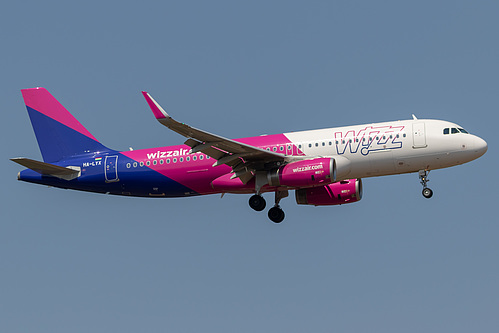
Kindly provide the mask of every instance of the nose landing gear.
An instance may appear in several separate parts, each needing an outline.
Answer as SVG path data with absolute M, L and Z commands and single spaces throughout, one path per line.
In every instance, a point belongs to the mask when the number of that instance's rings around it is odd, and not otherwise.
M 430 198 L 433 196 L 433 192 L 429 187 L 428 189 L 427 184 L 429 181 L 428 177 L 429 171 L 425 170 L 421 170 L 420 169 L 419 174 L 420 181 L 423 186 L 422 194 L 424 197 L 429 199 Z

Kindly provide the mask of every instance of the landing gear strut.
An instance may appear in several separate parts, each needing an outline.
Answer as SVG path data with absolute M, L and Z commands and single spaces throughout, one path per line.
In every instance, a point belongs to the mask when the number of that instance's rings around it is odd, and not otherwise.
M 420 169 L 419 174 L 420 181 L 423 186 L 422 195 L 426 198 L 431 198 L 433 194 L 433 192 L 429 187 L 428 189 L 427 184 L 429 181 L 428 177 L 429 171 L 425 170 L 421 170 Z
M 279 223 L 283 221 L 285 217 L 285 215 L 284 211 L 280 208 L 279 204 L 280 200 L 288 196 L 289 192 L 287 190 L 283 191 L 276 191 L 275 194 L 275 205 L 269 210 L 268 215 L 269 219 L 275 223 Z

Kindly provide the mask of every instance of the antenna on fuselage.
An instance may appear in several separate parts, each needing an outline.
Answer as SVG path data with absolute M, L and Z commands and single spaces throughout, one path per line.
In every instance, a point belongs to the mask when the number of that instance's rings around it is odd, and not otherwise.
M 418 120 L 418 118 L 413 114 L 412 113 L 413 120 Z

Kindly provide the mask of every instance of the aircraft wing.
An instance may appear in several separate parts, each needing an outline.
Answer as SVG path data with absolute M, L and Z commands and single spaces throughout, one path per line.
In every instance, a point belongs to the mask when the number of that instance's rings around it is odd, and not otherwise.
M 266 164 L 275 162 L 279 166 L 285 159 L 284 155 L 269 151 L 250 145 L 233 140 L 195 128 L 175 120 L 144 90 L 142 93 L 156 118 L 160 123 L 187 138 L 185 144 L 191 147 L 191 153 L 201 152 L 217 160 L 214 166 L 225 164 L 231 166 L 234 174 L 231 178 L 239 177 L 243 183 L 246 183 L 252 178 L 257 170 L 263 170 Z

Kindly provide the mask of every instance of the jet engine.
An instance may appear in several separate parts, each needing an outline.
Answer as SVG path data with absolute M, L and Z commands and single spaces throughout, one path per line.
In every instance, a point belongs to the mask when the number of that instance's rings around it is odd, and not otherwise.
M 322 186 L 300 189 L 295 191 L 297 205 L 298 204 L 319 206 L 332 205 L 338 205 L 355 202 L 361 200 L 362 196 L 362 183 L 361 179 L 350 179 Z
M 344 157 L 337 156 L 333 158 L 325 157 L 292 162 L 274 170 L 268 171 L 267 178 L 269 186 L 306 187 L 310 187 L 324 185 L 341 180 L 350 172 L 350 161 Z
M 274 170 L 269 171 L 267 175 L 268 183 L 271 186 L 305 187 L 316 186 L 323 184 L 327 184 L 335 181 L 336 177 L 336 166 L 334 158 L 317 158 L 315 159 L 311 159 L 292 162 Z

